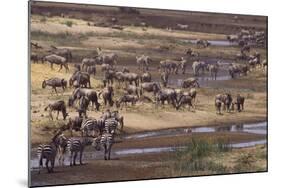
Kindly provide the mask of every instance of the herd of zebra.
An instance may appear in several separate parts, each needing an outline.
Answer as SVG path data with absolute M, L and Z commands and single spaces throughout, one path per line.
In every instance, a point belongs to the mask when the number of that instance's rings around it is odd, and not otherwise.
M 64 165 L 64 156 L 69 153 L 70 161 L 70 165 L 76 165 L 76 160 L 78 153 L 80 164 L 82 164 L 83 152 L 86 146 L 92 145 L 97 150 L 104 149 L 104 159 L 109 161 L 112 145 L 118 129 L 122 132 L 124 124 L 124 118 L 117 110 L 111 112 L 108 108 L 98 120 L 92 117 L 88 118 L 87 111 L 91 103 L 92 110 L 100 111 L 100 105 L 99 99 L 101 96 L 105 108 L 115 106 L 118 109 L 129 103 L 134 105 L 139 101 L 146 99 L 150 102 L 154 102 L 157 105 L 165 105 L 165 101 L 177 110 L 184 106 L 195 110 L 196 99 L 197 91 L 196 87 L 200 87 L 196 77 L 206 71 L 210 72 L 211 79 L 216 80 L 221 63 L 220 61 L 212 64 L 199 60 L 199 53 L 190 48 L 185 53 L 181 60 L 176 60 L 168 59 L 160 61 L 158 68 L 161 82 L 153 81 L 151 73 L 149 72 L 151 63 L 153 62 L 152 58 L 146 55 L 136 56 L 136 63 L 141 74 L 131 72 L 128 67 L 123 67 L 121 71 L 116 68 L 118 57 L 117 53 L 104 52 L 101 48 L 97 48 L 97 56 L 90 58 L 85 58 L 78 64 L 74 64 L 75 70 L 69 80 L 55 77 L 42 81 L 42 88 L 51 87 L 57 94 L 57 88 L 61 87 L 64 91 L 68 85 L 74 89 L 68 100 L 68 106 L 73 107 L 77 110 L 78 116 L 69 118 L 67 123 L 58 129 L 51 140 L 50 144 L 43 144 L 39 145 L 37 152 L 39 160 L 39 174 L 40 169 L 43 165 L 43 159 L 46 159 L 46 166 L 49 172 L 53 172 L 55 161 L 58 156 L 60 164 Z M 68 65 L 72 58 L 72 52 L 68 49 L 59 49 L 53 46 L 48 56 L 40 57 L 32 52 L 30 60 L 37 64 L 40 59 L 43 63 L 46 61 L 50 63 L 52 70 L 55 63 L 60 66 L 59 71 L 64 67 L 66 71 L 70 71 Z M 221 114 L 222 109 L 228 112 L 235 111 L 235 106 L 238 112 L 244 111 L 244 104 L 245 98 L 239 94 L 234 97 L 229 93 L 220 93 L 215 96 L 214 103 L 217 114 Z M 267 66 L 266 60 L 261 61 L 261 56 L 257 51 L 254 54 L 249 56 L 248 61 L 244 64 L 233 63 L 228 68 L 229 75 L 233 78 L 237 75 L 246 74 L 251 69 L 259 66 L 263 67 Z M 168 80 L 171 74 L 179 74 L 180 69 L 182 74 L 186 74 L 187 66 L 191 60 L 195 60 L 192 64 L 192 69 L 194 76 L 186 79 L 182 82 L 181 88 L 174 88 L 168 87 Z M 60 111 L 65 121 L 68 115 L 66 102 L 63 100 L 58 100 L 48 105 L 45 109 L 45 111 L 49 109 L 49 117 L 53 119 L 52 112 L 57 110 L 57 120 Z M 92 88 L 91 83 L 91 75 L 96 75 L 96 66 L 100 66 L 103 77 L 102 81 L 104 88 L 99 91 Z M 123 86 L 123 93 L 118 99 L 114 99 L 114 82 L 117 82 L 118 86 Z M 207 47 L 211 44 L 204 40 L 199 40 L 197 44 Z M 72 130 L 81 131 L 81 137 L 73 137 Z M 67 138 L 62 132 L 70 129 L 71 137 Z M 145 92 L 152 93 L 153 99 L 143 95 Z M 49 169 L 49 163 L 51 163 L 51 167 Z

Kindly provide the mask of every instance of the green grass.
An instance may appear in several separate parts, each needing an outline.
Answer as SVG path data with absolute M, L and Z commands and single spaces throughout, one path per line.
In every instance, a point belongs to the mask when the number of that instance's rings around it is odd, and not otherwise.
M 72 27 L 73 23 L 73 21 L 68 20 L 63 23 L 69 27 Z

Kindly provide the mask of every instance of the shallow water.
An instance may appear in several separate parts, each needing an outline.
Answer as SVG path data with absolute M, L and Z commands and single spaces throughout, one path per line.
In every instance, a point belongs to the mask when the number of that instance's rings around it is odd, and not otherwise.
M 230 41 L 225 40 L 208 40 L 208 43 L 209 41 L 211 45 L 218 46 L 236 46 L 239 44 L 235 42 L 233 43 L 228 42 Z M 196 44 L 197 40 L 192 39 L 190 40 L 183 40 L 184 42 L 189 43 Z

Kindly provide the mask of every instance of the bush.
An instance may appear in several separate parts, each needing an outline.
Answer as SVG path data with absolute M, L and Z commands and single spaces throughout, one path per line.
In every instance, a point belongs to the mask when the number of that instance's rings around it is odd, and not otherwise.
M 73 23 L 73 22 L 68 20 L 68 21 L 65 22 L 65 25 L 69 26 L 67 27 L 72 27 Z

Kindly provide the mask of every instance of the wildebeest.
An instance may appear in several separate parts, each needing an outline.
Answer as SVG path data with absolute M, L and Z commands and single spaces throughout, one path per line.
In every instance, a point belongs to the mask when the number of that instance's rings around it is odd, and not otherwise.
M 153 92 L 154 95 L 156 95 L 156 94 L 161 88 L 159 83 L 153 82 L 145 82 L 147 83 L 142 83 L 140 86 L 140 95 L 143 95 L 144 91 L 149 92 Z
M 251 48 L 249 44 L 247 44 L 243 46 L 240 51 L 241 51 L 242 54 L 246 52 L 248 52 L 249 53 Z
M 244 97 L 239 94 L 237 94 L 236 98 L 233 102 L 232 104 L 233 104 L 232 110 L 233 109 L 234 111 L 234 105 L 238 106 L 237 107 L 237 111 L 240 112 L 244 110 L 244 105 L 245 97 Z
M 228 41 L 233 43 L 234 42 L 238 41 L 239 39 L 238 35 L 227 35 L 227 37 L 226 37 Z
M 175 90 L 176 89 L 164 88 L 166 89 L 161 89 L 161 90 L 157 92 L 156 97 L 156 104 L 159 104 L 160 101 L 163 106 L 166 100 L 168 102 L 168 104 L 172 104 L 174 108 L 175 106 L 176 108 L 177 100 L 177 94 Z
M 87 96 L 81 96 L 79 100 L 79 105 L 77 110 L 79 114 L 79 118 L 80 116 L 81 118 L 84 113 L 84 117 L 87 118 L 87 111 L 90 101 Z
M 205 71 L 205 69 L 207 65 L 205 62 L 201 61 L 195 61 L 194 63 L 193 61 L 192 67 L 194 76 L 198 76 L 199 75 L 199 71 L 201 70 L 203 75 Z
M 111 65 L 112 67 L 115 64 L 117 64 L 117 59 L 118 57 L 116 53 L 103 52 L 101 48 L 99 46 L 97 49 L 98 57 L 99 55 L 101 62 L 102 60 L 102 63 Z
M 104 73 L 103 84 L 104 82 L 104 87 L 106 87 L 106 83 L 108 85 L 111 84 L 112 86 L 114 81 L 115 75 L 116 72 L 114 70 L 108 69 L 110 70 L 106 70 Z
M 76 117 L 74 118 L 69 118 L 68 122 L 60 128 L 61 130 L 62 131 L 69 130 L 71 134 L 72 137 L 73 135 L 73 130 L 78 131 L 80 131 L 82 122 L 83 120 L 84 119 L 80 117 Z
M 129 72 L 130 73 L 124 73 L 124 80 L 129 82 L 129 84 L 135 83 L 136 86 L 140 85 L 139 84 L 139 75 L 138 74 Z
M 235 78 L 235 75 L 237 74 L 241 75 L 239 74 L 247 75 L 248 70 L 249 72 L 249 67 L 248 65 L 232 64 L 228 69 L 228 71 L 231 77 L 234 78 Z
M 164 87 L 166 87 L 168 83 L 169 75 L 170 74 L 166 71 L 165 71 L 163 72 L 162 72 L 160 76 L 161 80 L 162 83 Z
M 218 100 L 222 102 L 223 104 L 223 109 L 226 109 L 227 112 L 230 112 L 231 110 L 231 105 L 233 100 L 231 94 L 229 93 L 226 93 L 222 94 L 217 94 L 215 97 L 215 101 Z
M 112 86 L 109 86 L 105 87 L 98 95 L 100 96 L 101 94 L 104 102 L 104 104 L 106 107 L 108 103 L 110 106 L 113 106 L 114 102 L 113 101 L 114 91 Z
M 138 96 L 136 95 L 125 94 L 119 98 L 116 102 L 116 107 L 119 108 L 121 107 L 121 110 L 123 105 L 121 104 L 125 104 L 126 107 L 127 105 L 127 103 L 131 103 L 132 106 L 135 105 L 138 100 Z
M 59 49 L 57 47 L 53 46 L 51 46 L 52 49 L 47 52 L 49 52 L 65 58 L 67 62 L 71 62 L 72 60 L 72 54 L 70 50 L 65 48 Z
M 185 79 L 182 83 L 182 88 L 196 87 L 200 87 L 200 86 L 197 79 L 192 77 L 190 78 Z
M 37 54 L 33 53 L 31 53 L 30 60 L 34 62 L 34 63 L 38 63 L 39 61 L 39 56 Z
M 61 67 L 65 67 L 66 71 L 69 71 L 67 60 L 67 59 L 61 56 L 59 56 L 55 54 L 50 54 L 52 55 L 48 55 L 44 57 L 43 56 L 43 60 L 49 62 L 51 66 L 52 70 L 53 68 L 53 64 L 61 65 L 60 66 L 59 71 L 63 68 Z
M 139 91 L 138 93 L 139 88 L 137 86 L 133 85 L 128 85 L 125 89 L 128 94 L 133 94 L 139 96 Z
M 96 75 L 96 66 L 94 65 L 92 66 L 88 66 L 85 71 L 90 75 L 92 75 L 90 74 Z
M 141 56 L 136 56 L 136 62 L 140 71 L 141 69 L 142 71 L 150 69 L 149 68 L 149 66 L 152 61 L 152 59 L 148 56 L 143 55 Z
M 68 102 L 69 106 L 73 106 L 75 101 L 78 99 L 80 99 L 81 96 L 87 96 L 90 101 L 91 103 L 92 101 L 92 111 L 94 107 L 95 104 L 95 106 L 97 111 L 99 111 L 99 109 L 100 105 L 98 101 L 98 97 L 96 91 L 92 90 L 94 89 L 82 88 L 78 88 L 74 90 L 72 94 L 69 98 L 69 101 Z
M 206 68 L 206 70 L 210 72 L 210 75 L 212 80 L 216 80 L 218 71 L 219 69 L 219 63 L 218 62 L 214 64 L 208 64 Z
M 50 104 L 46 107 L 45 107 L 44 111 L 45 110 L 46 112 L 49 107 L 49 116 L 53 121 L 52 111 L 57 111 L 57 115 L 56 119 L 58 119 L 59 113 L 61 110 L 63 117 L 64 121 L 68 115 L 68 113 L 66 111 L 66 106 L 64 101 L 63 100 L 59 100 L 59 101 L 54 102 Z
M 196 44 L 198 48 L 201 47 L 201 48 L 205 48 L 209 46 L 210 46 L 210 42 L 206 40 L 198 39 L 197 38 Z
M 141 82 L 151 82 L 152 78 L 151 74 L 148 72 L 146 72 L 142 74 L 140 78 L 141 80 Z
M 215 99 L 215 104 L 216 112 L 217 114 L 221 114 L 221 112 L 222 108 L 221 110 L 223 102 L 219 99 Z
M 169 59 L 164 60 L 160 61 L 159 69 L 162 71 L 167 71 L 167 72 L 176 74 L 178 73 L 178 69 L 180 68 L 182 61 L 173 60 Z
M 52 79 L 44 80 L 42 83 L 42 88 L 46 88 L 46 86 L 48 86 L 52 87 L 52 88 L 56 93 L 57 95 L 57 91 L 56 88 L 58 87 L 62 87 L 63 91 L 64 91 L 67 86 L 67 81 L 65 79 L 55 78 L 50 78 Z
M 76 73 L 75 71 L 69 80 L 69 85 L 72 86 L 73 86 L 73 85 L 76 80 L 78 87 L 87 87 L 88 84 L 90 89 L 91 88 L 90 75 L 86 72 L 76 71 Z
M 100 64 L 99 58 L 97 57 L 93 58 L 83 58 L 81 63 L 82 67 L 81 66 L 82 70 L 84 70 L 88 68 L 86 67 L 94 66 L 98 64 Z
M 190 95 L 186 94 L 182 94 L 179 98 L 177 102 L 176 109 L 177 110 L 179 110 L 181 106 L 185 105 L 188 106 L 188 109 L 189 111 L 191 106 L 193 109 L 195 108 L 193 104 L 192 103 L 192 97 Z

